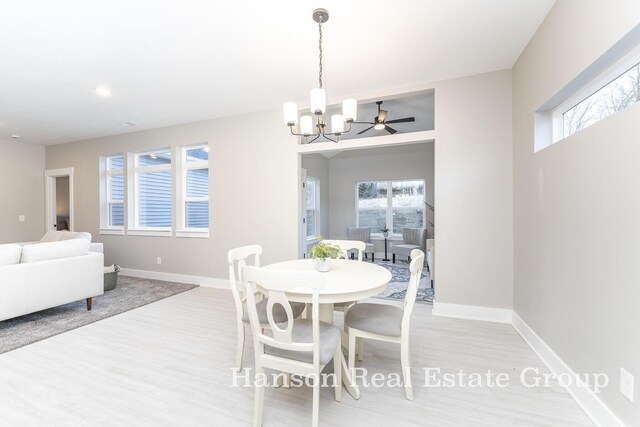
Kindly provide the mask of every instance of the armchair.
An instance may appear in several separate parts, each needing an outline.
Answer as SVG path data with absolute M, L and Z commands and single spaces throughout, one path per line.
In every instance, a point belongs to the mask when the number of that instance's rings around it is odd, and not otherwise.
M 374 245 L 371 241 L 371 228 L 363 228 L 347 227 L 347 239 L 350 240 L 360 241 L 365 243 L 365 249 L 363 252 L 366 260 L 368 258 L 366 254 L 371 253 L 373 263 L 375 261 L 374 256 Z M 352 256 L 354 253 L 350 251 Z
M 423 228 L 403 228 L 402 231 L 403 239 L 403 243 L 397 244 L 392 244 L 390 251 L 393 255 L 393 264 L 396 260 L 396 255 L 405 256 L 407 257 L 408 261 L 411 261 L 411 252 L 415 249 L 419 249 L 424 252 L 426 252 L 426 244 L 427 230 Z

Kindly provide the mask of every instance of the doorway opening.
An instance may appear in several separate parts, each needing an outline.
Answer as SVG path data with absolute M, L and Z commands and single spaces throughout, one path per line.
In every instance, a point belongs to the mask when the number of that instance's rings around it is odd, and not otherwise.
M 45 227 L 46 231 L 54 230 L 61 231 L 65 230 L 70 231 L 74 231 L 73 214 L 73 168 L 63 168 L 65 169 L 46 170 L 45 173 L 46 222 Z

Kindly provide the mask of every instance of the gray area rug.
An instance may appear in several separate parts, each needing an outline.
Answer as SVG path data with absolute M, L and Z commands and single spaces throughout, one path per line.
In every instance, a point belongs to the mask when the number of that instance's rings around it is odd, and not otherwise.
M 375 297 L 379 298 L 397 300 L 404 300 L 410 276 L 409 265 L 406 261 L 397 260 L 395 264 L 381 261 L 376 263 L 388 269 L 392 273 L 392 278 L 384 292 Z M 434 296 L 434 289 L 431 288 L 430 275 L 425 265 L 422 273 L 417 292 L 416 302 L 428 304 L 433 304 Z
M 93 299 L 93 306 L 91 311 L 86 311 L 86 304 L 84 300 L 71 303 L 12 319 L 0 321 L 0 354 L 19 348 L 24 346 L 115 315 L 131 310 L 197 287 L 197 285 L 185 284 L 124 276 L 120 276 L 115 289 Z

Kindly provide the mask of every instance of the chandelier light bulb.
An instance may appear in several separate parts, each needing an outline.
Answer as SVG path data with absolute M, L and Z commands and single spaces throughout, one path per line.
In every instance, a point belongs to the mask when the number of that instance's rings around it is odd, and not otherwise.
M 343 115 L 339 114 L 333 114 L 331 120 L 331 131 L 337 135 L 343 134 L 344 130 L 344 122 Z
M 326 107 L 326 94 L 324 89 L 320 88 L 313 88 L 310 93 L 310 108 L 312 113 L 316 115 L 321 115 L 325 113 Z
M 295 126 L 298 121 L 298 111 L 296 103 L 292 102 L 288 102 L 283 105 L 284 121 L 287 126 Z
M 348 98 L 343 101 L 343 113 L 344 119 L 347 123 L 351 123 L 357 121 L 357 101 L 352 98 Z
M 312 134 L 312 130 L 313 126 L 312 121 L 312 117 L 307 115 L 300 117 L 300 131 L 304 136 L 308 136 Z
M 381 123 L 378 123 L 374 125 L 374 129 L 379 130 L 381 130 L 385 128 L 385 124 Z

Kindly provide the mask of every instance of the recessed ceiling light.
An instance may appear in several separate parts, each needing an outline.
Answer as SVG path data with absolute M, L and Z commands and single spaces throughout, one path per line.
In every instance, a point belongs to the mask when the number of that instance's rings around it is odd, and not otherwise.
M 136 126 L 136 123 L 132 122 L 125 122 L 120 124 L 122 125 L 120 126 L 127 127 L 131 127 Z
M 111 90 L 108 88 L 101 86 L 94 88 L 95 93 L 103 97 L 107 97 L 111 95 Z
M 15 134 L 13 134 L 9 136 L 13 139 L 20 139 L 21 137 L 22 136 Z

